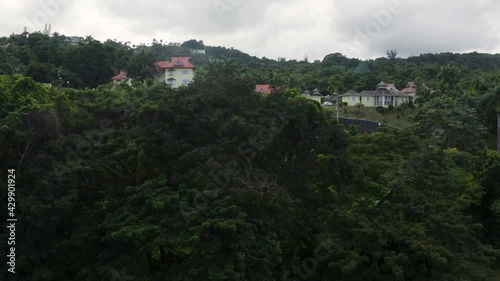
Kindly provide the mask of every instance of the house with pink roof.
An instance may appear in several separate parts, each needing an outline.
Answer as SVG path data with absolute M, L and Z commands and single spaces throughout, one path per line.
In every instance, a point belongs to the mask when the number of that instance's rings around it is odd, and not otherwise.
M 402 93 L 410 96 L 412 100 L 416 97 L 417 91 L 417 86 L 415 82 L 408 82 L 406 88 L 402 89 L 401 92 Z
M 126 83 L 127 85 L 131 86 L 133 81 L 128 76 L 126 71 L 122 70 L 121 69 L 120 73 L 110 79 L 113 81 L 113 86 L 116 86 L 122 83 Z
M 190 57 L 172 57 L 171 61 L 158 61 L 154 64 L 157 71 L 157 75 L 154 80 L 159 83 L 165 83 L 173 88 L 177 88 L 181 86 L 185 86 L 192 82 L 194 77 L 196 68 L 190 61 Z
M 270 85 L 266 84 L 257 84 L 255 88 L 255 92 L 263 94 L 270 94 L 272 91 L 272 89 Z

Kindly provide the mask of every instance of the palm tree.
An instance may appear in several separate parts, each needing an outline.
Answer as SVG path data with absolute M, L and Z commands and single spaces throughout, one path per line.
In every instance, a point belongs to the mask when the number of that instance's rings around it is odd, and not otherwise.
M 415 101 L 416 104 L 420 104 L 421 105 L 429 101 L 434 98 L 439 97 L 439 92 L 429 87 L 428 87 L 424 84 L 422 84 L 422 86 L 418 88 Z
M 329 81 L 329 85 L 328 90 L 332 93 L 336 93 L 341 94 L 345 92 L 345 87 L 341 77 L 337 75 L 335 75 L 331 77 Z
M 242 68 L 241 66 L 236 60 L 222 56 L 221 60 L 217 62 L 216 66 L 220 74 L 227 77 L 239 77 L 242 72 Z
M 345 92 L 345 87 L 341 77 L 337 75 L 331 77 L 329 81 L 329 85 L 328 90 L 333 94 L 337 93 L 335 105 L 336 107 L 336 117 L 337 123 L 339 120 L 339 114 L 338 110 L 339 104 L 338 106 L 339 100 L 339 96 Z M 361 100 L 360 103 L 361 105 Z
M 497 82 L 496 84 L 495 82 L 495 86 L 491 89 L 482 97 L 481 102 L 482 106 L 484 106 L 486 113 L 489 114 L 496 113 L 497 117 L 497 151 L 500 152 L 500 87 Z
M 222 59 L 218 59 L 208 60 L 205 67 L 206 71 L 206 75 L 210 76 L 216 79 L 223 77 L 231 77 L 240 78 L 244 76 L 246 70 L 242 68 L 242 67 L 236 60 L 228 58 L 223 55 Z

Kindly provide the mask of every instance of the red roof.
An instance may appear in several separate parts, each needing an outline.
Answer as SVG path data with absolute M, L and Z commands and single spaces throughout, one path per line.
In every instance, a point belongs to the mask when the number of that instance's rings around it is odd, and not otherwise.
M 127 73 L 125 71 L 121 70 L 119 74 L 111 78 L 113 80 L 127 80 L 128 78 Z
M 170 68 L 195 68 L 195 66 L 189 62 L 190 57 L 172 57 L 172 61 L 157 61 L 155 64 L 159 66 L 159 67 L 163 69 Z
M 415 82 L 408 82 L 407 87 L 401 90 L 401 93 L 408 94 L 413 93 L 417 93 L 417 87 Z
M 408 88 L 404 88 L 406 89 L 402 89 L 400 92 L 404 94 L 417 93 L 417 90 L 416 89 Z
M 271 86 L 266 84 L 264 85 L 256 85 L 255 92 L 261 93 L 264 94 L 270 94 L 272 91 Z

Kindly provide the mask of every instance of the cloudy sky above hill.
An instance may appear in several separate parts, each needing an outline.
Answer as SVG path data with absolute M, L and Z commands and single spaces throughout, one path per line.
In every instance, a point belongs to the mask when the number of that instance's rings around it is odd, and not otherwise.
M 52 30 L 66 35 L 91 36 L 99 40 L 114 39 L 136 43 L 150 43 L 153 38 L 167 42 L 183 42 L 190 39 L 204 40 L 207 45 L 233 47 L 259 57 L 296 59 L 301 60 L 307 55 L 309 60 L 322 59 L 326 54 L 338 52 L 348 56 L 366 59 L 385 56 L 387 49 L 396 49 L 402 57 L 426 53 L 449 52 L 468 52 L 473 51 L 495 53 L 500 52 L 500 2 L 492 0 L 459 1 L 445 0 L 272 0 L 187 0 L 180 1 L 150 0 L 111 0 L 107 1 L 89 0 L 84 1 L 68 0 L 40 0 L 20 1 L 0 0 L 0 36 L 7 36 L 13 33 L 21 33 L 25 25 L 29 31 L 43 30 L 45 23 L 52 23 Z

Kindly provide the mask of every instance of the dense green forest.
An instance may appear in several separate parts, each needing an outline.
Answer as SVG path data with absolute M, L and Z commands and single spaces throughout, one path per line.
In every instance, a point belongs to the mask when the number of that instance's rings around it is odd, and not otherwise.
M 500 154 L 489 142 L 495 134 L 497 113 L 500 109 L 500 55 L 483 54 L 428 54 L 405 59 L 392 57 L 363 61 L 334 53 L 316 62 L 257 58 L 229 48 L 204 46 L 207 54 L 192 55 L 192 61 L 200 68 L 192 84 L 175 90 L 151 81 L 147 66 L 173 55 L 189 55 L 191 47 L 198 47 L 204 42 L 194 40 L 177 47 L 154 41 L 150 46 L 132 46 L 112 41 L 100 42 L 88 37 L 78 45 L 66 45 L 64 35 L 14 34 L 0 40 L 0 141 L 2 201 L 6 207 L 7 170 L 16 169 L 16 275 L 8 273 L 8 264 L 2 262 L 2 280 L 139 280 L 143 281 L 218 280 L 374 280 L 492 280 L 500 265 Z M 408 81 L 419 82 L 418 104 L 407 125 L 400 130 L 390 129 L 366 135 L 336 122 L 318 103 L 299 96 L 300 91 L 317 87 L 323 90 L 371 89 L 381 81 L 394 82 L 400 89 Z M 137 81 L 131 86 L 109 87 L 109 80 L 123 68 Z M 254 93 L 255 82 L 284 86 L 268 96 Z M 7 241 L 9 234 L 3 227 L 0 241 Z M 50 89 L 40 83 L 53 83 Z

